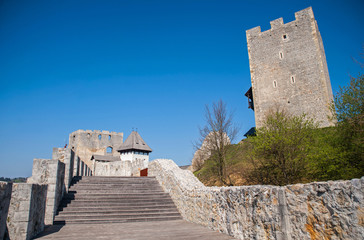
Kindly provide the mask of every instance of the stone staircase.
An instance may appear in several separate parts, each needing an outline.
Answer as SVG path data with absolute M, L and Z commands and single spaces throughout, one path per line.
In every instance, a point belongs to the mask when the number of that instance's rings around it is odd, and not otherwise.
M 165 221 L 182 219 L 169 194 L 164 192 L 158 182 L 154 177 L 108 177 L 84 176 L 73 178 L 73 185 L 69 188 L 69 193 L 65 195 L 58 209 L 58 213 L 55 217 L 54 224 L 78 224 L 101 223 L 137 222 L 144 221 Z

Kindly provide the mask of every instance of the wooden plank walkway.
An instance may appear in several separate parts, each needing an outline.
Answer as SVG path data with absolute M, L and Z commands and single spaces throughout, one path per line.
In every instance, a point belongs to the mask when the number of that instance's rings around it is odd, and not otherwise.
M 40 235 L 35 238 L 43 240 L 50 239 L 86 240 L 95 239 L 99 239 L 116 240 L 120 239 L 137 240 L 172 240 L 190 239 L 207 240 L 221 240 L 236 239 L 229 236 L 196 224 L 190 223 L 183 220 L 174 220 L 172 221 L 135 222 L 133 223 L 119 223 L 97 224 L 77 224 L 55 225 L 47 227 Z

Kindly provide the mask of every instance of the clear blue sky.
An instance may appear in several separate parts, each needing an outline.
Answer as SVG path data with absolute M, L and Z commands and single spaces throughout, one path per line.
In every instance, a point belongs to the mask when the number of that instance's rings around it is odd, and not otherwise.
M 294 12 L 312 6 L 323 40 L 334 93 L 349 81 L 349 75 L 357 75 L 361 69 L 351 59 L 363 51 L 364 37 L 364 0 L 330 1 L 255 1 L 222 0 L 141 1 L 137 0 L 123 1 L 96 1 L 48 0 L 40 1 L 0 0 L 0 175 L 5 177 L 30 176 L 33 158 L 51 158 L 52 147 L 63 147 L 68 138 L 68 134 L 78 129 L 105 130 L 124 132 L 125 140 L 135 126 L 141 135 L 153 150 L 151 158 L 170 158 L 180 165 L 189 164 L 194 152 L 192 142 L 198 138 L 198 126 L 204 124 L 203 114 L 205 105 L 223 99 L 231 110 L 235 110 L 235 120 L 241 126 L 240 139 L 247 130 L 255 125 L 253 111 L 247 108 L 247 100 L 244 95 L 251 85 L 245 31 L 256 26 L 266 30 L 270 28 L 269 22 L 280 17 L 286 22 L 294 20 Z

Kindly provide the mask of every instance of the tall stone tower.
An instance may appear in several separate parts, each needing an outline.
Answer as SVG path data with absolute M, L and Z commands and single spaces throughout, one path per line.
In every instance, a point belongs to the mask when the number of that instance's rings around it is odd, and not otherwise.
M 304 113 L 318 121 L 321 127 L 331 126 L 335 123 L 329 120 L 332 114 L 329 107 L 333 99 L 331 86 L 322 39 L 311 7 L 295 13 L 295 20 L 284 25 L 282 17 L 270 22 L 272 29 L 262 32 L 259 26 L 246 31 L 251 75 L 252 88 L 245 94 L 251 101 L 249 106 L 254 110 L 255 114 L 256 128 L 261 127 L 267 113 L 271 110 L 278 107 L 287 110 L 290 114 L 299 115 Z

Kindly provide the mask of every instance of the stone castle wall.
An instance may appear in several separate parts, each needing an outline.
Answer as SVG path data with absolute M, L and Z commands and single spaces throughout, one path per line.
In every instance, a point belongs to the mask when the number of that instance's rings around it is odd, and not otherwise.
M 64 184 L 65 168 L 65 164 L 58 160 L 42 159 L 34 159 L 33 164 L 32 177 L 28 178 L 27 183 L 42 184 L 48 185 L 46 198 L 46 204 L 45 217 L 44 221 L 46 225 L 52 225 L 55 215 L 56 215 L 58 206 L 62 199 L 65 189 Z
M 96 131 L 86 130 L 77 130 L 69 135 L 69 148 L 73 150 L 78 157 L 87 165 L 91 168 L 92 166 L 91 156 L 95 154 L 98 155 L 103 155 L 107 154 L 107 148 L 111 146 L 112 150 L 111 154 L 109 155 L 118 156 L 121 154 L 115 150 L 117 146 L 123 143 L 123 133 L 104 131 L 94 130 Z
M 7 225 L 8 227 L 8 232 L 10 239 L 22 239 L 26 240 L 31 239 L 36 235 L 41 232 L 44 228 L 44 221 L 46 205 L 47 189 L 47 185 L 43 185 L 23 183 L 15 183 L 13 185 L 9 209 Z
M 94 170 L 93 175 L 96 176 L 140 176 L 140 171 L 148 167 L 147 163 L 142 159 L 136 159 L 133 161 L 128 160 L 124 161 L 118 161 L 108 162 L 96 161 L 94 164 Z
M 57 160 L 65 164 L 64 184 L 65 189 L 66 193 L 68 190 L 71 185 L 74 169 L 75 154 L 74 151 L 68 148 L 53 148 L 52 159 L 53 160 Z
M 271 29 L 263 32 L 257 27 L 246 31 L 248 47 L 249 58 L 256 124 L 257 128 L 261 127 L 268 112 L 277 108 L 285 109 L 290 113 L 297 115 L 305 113 L 319 122 L 321 127 L 332 126 L 334 123 L 327 118 L 332 115 L 330 108 L 333 98 L 324 49 L 323 44 L 319 30 L 311 7 L 295 13 L 295 21 L 284 24 L 282 17 L 271 22 Z
M 9 183 L 0 181 L 0 239 L 4 239 L 5 234 L 6 230 L 6 226 L 8 214 L 9 207 L 10 203 L 12 188 L 12 183 Z
M 105 162 L 99 161 L 94 163 L 94 168 L 93 175 L 96 176 L 128 176 L 126 175 L 125 174 L 125 168 L 123 168 L 123 165 L 121 161 Z
M 282 187 L 278 186 L 263 186 L 259 185 L 253 186 L 225 187 L 205 187 L 190 171 L 181 169 L 171 160 L 160 159 L 152 161 L 149 165 L 149 176 L 155 176 L 161 185 L 171 196 L 184 219 L 191 222 L 197 223 L 230 235 L 239 239 L 364 239 L 364 177 L 347 181 L 333 181 L 291 185 Z

